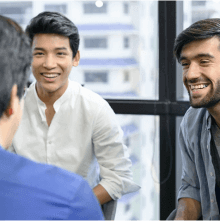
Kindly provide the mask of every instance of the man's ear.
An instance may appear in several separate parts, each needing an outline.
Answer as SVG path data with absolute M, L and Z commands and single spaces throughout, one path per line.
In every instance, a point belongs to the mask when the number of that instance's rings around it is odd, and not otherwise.
M 11 91 L 11 95 L 9 104 L 6 110 L 5 109 L 5 114 L 8 118 L 9 117 L 15 112 L 17 107 L 17 103 L 15 102 L 19 102 L 16 100 L 18 100 L 17 93 L 17 85 L 14 84 Z
M 75 67 L 77 67 L 79 63 L 80 58 L 80 54 L 79 50 L 78 50 L 75 57 L 73 59 L 72 65 Z

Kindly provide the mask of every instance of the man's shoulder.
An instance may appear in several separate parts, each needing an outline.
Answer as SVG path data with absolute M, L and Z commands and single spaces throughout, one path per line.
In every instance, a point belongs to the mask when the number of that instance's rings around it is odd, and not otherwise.
M 186 120 L 188 122 L 193 122 L 200 121 L 202 117 L 203 118 L 204 118 L 207 112 L 207 109 L 205 108 L 196 108 L 190 107 L 186 112 L 184 116 L 184 120 Z
M 36 163 L 18 155 L 6 151 L 0 148 L 0 187 L 3 191 L 0 195 L 0 201 L 4 201 L 4 207 L 0 208 L 0 218 L 4 217 L 12 219 L 16 218 L 23 219 L 30 219 L 30 217 L 36 219 L 46 219 L 46 217 L 51 217 L 51 219 L 77 219 L 81 218 L 88 219 L 87 213 L 95 219 L 101 219 L 102 217 L 101 211 L 99 207 L 98 202 L 87 182 L 80 176 L 54 166 L 44 164 Z M 14 205 L 13 210 L 13 214 L 11 214 L 11 210 L 9 210 L 2 212 L 2 208 L 10 208 L 12 204 Z M 90 209 L 91 203 L 94 209 Z M 57 213 L 57 209 L 59 206 L 59 213 Z
M 208 112 L 206 108 L 196 108 L 190 107 L 186 112 L 181 123 L 181 128 L 185 131 L 187 131 L 187 134 L 193 136 L 193 134 L 200 132 L 203 127 L 200 126 L 202 125 L 206 125 L 206 118 L 207 112 Z
M 51 195 L 68 199 L 73 196 L 73 195 L 84 181 L 83 178 L 78 175 L 62 169 L 54 166 L 34 162 L 28 159 L 10 152 L 4 151 L 1 156 L 1 165 L 4 161 L 4 172 L 5 174 L 4 179 L 7 179 L 7 182 L 13 183 L 14 186 L 22 186 L 25 188 L 32 189 L 33 193 L 34 192 L 42 191 Z M 11 176 L 7 176 L 6 173 L 11 174 Z
M 89 102 L 93 104 L 98 104 L 98 105 L 102 104 L 106 104 L 107 103 L 100 95 L 93 91 L 85 87 L 74 81 L 70 81 L 71 89 L 72 87 L 72 92 L 75 96 L 83 101 Z

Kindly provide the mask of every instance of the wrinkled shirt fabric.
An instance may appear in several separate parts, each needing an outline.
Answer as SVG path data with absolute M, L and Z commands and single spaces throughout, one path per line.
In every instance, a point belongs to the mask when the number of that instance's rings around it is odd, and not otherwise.
M 115 114 L 107 102 L 97 94 L 81 86 L 79 83 L 69 80 L 67 89 L 63 95 L 55 102 L 53 106 L 56 113 L 53 118 L 49 127 L 48 127 L 45 114 L 46 106 L 39 98 L 36 91 L 36 83 L 33 83 L 28 89 L 25 96 L 25 101 L 22 120 L 13 140 L 13 144 L 11 150 L 32 160 L 43 163 L 55 165 L 78 174 L 85 178 L 92 188 L 99 184 L 103 186 L 110 196 L 115 200 L 127 193 L 137 191 L 140 187 L 134 183 L 132 177 L 131 166 L 132 166 L 127 147 L 123 143 L 123 133 L 117 122 Z
M 211 155 L 210 151 L 211 133 L 211 129 L 212 121 L 211 116 L 206 108 L 201 108 L 197 109 L 190 107 L 183 118 L 180 126 L 179 137 L 179 144 L 181 152 L 182 158 L 182 171 L 181 184 L 178 195 L 178 200 L 185 197 L 194 199 L 201 202 L 202 211 L 202 215 L 204 220 L 219 220 L 219 211 L 216 199 L 215 190 L 216 181 L 216 177 Z
M 0 220 L 104 220 L 98 201 L 88 183 L 82 177 L 78 175 L 54 166 L 37 163 L 16 154 L 5 151 L 0 145 Z

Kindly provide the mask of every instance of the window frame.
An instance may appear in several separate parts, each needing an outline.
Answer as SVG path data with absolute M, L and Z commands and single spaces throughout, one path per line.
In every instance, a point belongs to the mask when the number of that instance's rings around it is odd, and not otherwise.
M 108 99 L 106 99 L 116 114 L 126 114 L 149 115 L 160 115 L 160 206 L 159 204 L 160 212 L 160 220 L 166 220 L 169 215 L 176 207 L 176 172 L 175 168 L 176 162 L 176 117 L 184 115 L 186 111 L 190 106 L 188 101 L 177 100 L 177 94 L 179 93 L 179 89 L 176 85 L 177 78 L 176 77 L 176 62 L 173 56 L 173 46 L 176 35 L 176 26 L 177 22 L 176 9 L 176 1 L 158 1 L 158 18 L 159 40 L 159 99 L 157 100 Z M 168 166 L 167 162 L 170 162 Z

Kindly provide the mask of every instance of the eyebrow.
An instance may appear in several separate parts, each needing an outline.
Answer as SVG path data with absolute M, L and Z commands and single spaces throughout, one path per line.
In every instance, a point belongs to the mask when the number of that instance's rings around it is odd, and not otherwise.
M 198 54 L 192 58 L 195 59 L 203 57 L 210 58 L 214 58 L 214 56 L 209 54 L 210 53 L 201 53 L 199 54 Z M 187 57 L 185 56 L 180 56 L 179 61 L 180 62 L 185 59 L 187 59 Z
M 59 48 L 55 48 L 55 50 L 67 50 L 67 48 L 65 47 L 57 47 Z M 45 51 L 45 49 L 40 47 L 35 47 L 34 50 L 40 50 Z

